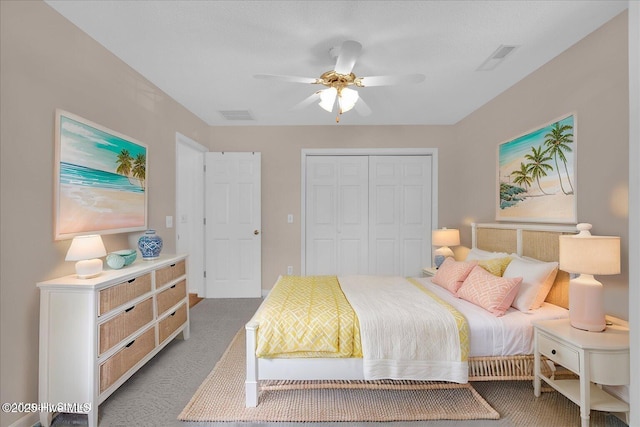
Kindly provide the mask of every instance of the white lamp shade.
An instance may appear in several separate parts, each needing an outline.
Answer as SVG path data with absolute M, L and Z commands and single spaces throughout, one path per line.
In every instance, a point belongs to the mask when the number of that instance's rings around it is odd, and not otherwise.
M 332 112 L 335 101 L 337 95 L 337 91 L 334 87 L 320 91 L 320 96 L 321 102 L 320 100 L 319 106 L 329 112 Z
M 581 273 L 595 275 L 611 275 L 620 273 L 620 238 L 614 236 L 568 235 L 560 236 L 559 243 L 559 268 L 570 273 Z
M 65 259 L 67 261 L 75 261 L 86 260 L 106 256 L 106 250 L 100 235 L 87 235 L 83 236 L 78 236 L 74 237 Z
M 102 271 L 103 267 L 103 263 L 100 257 L 106 256 L 106 250 L 100 235 L 87 235 L 74 237 L 65 259 L 67 261 L 76 261 L 75 268 L 78 278 L 83 279 L 94 277 L 99 275 Z
M 443 229 L 432 230 L 432 246 L 456 246 L 460 245 L 460 235 L 458 229 L 453 229 L 441 228 Z
M 357 91 L 352 89 L 344 88 L 340 91 L 340 95 L 338 99 L 340 110 L 343 113 L 348 111 L 352 109 L 355 105 L 359 98 L 359 95 Z

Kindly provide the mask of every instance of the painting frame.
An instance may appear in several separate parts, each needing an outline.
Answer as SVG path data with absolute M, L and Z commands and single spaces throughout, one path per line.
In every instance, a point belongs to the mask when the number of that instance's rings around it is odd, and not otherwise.
M 54 203 L 54 240 L 66 240 L 80 235 L 97 234 L 111 234 L 141 231 L 148 229 L 148 146 L 140 141 L 107 128 L 77 115 L 61 109 L 55 110 Z
M 497 150 L 496 221 L 503 221 L 572 224 L 577 223 L 577 117 L 574 111 L 499 144 Z

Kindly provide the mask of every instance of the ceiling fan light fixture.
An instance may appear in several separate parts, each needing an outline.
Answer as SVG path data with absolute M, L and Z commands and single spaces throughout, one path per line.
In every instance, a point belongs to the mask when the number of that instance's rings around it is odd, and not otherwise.
M 357 91 L 352 89 L 347 88 L 343 88 L 339 93 L 338 101 L 339 103 L 341 113 L 344 113 L 354 108 L 355 105 L 359 98 L 359 95 Z
M 318 105 L 322 108 L 328 112 L 332 112 L 335 101 L 337 94 L 337 89 L 332 87 L 327 89 L 320 91 L 320 101 Z

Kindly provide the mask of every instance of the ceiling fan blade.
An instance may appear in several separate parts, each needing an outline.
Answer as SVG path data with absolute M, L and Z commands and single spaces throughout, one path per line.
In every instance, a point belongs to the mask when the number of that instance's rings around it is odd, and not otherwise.
M 362 116 L 366 116 L 371 115 L 372 111 L 369 106 L 365 103 L 361 96 L 360 96 L 354 107 L 357 112 Z
M 362 48 L 361 44 L 355 41 L 348 40 L 343 43 L 340 49 L 336 62 L 335 71 L 340 74 L 347 74 L 351 73 L 353 68 Z
M 276 75 L 270 75 L 260 74 L 258 75 L 254 75 L 254 78 L 261 79 L 277 80 L 287 82 L 301 83 L 312 84 L 317 84 L 317 78 L 303 77 L 296 76 Z
M 425 80 L 425 76 L 421 74 L 412 74 L 408 75 L 386 76 L 375 76 L 363 77 L 359 79 L 363 87 L 381 86 L 385 86 L 405 84 L 412 84 L 419 83 Z
M 314 103 L 320 100 L 320 91 L 317 91 L 297 104 L 293 107 L 292 106 L 292 110 L 297 110 L 305 108 Z

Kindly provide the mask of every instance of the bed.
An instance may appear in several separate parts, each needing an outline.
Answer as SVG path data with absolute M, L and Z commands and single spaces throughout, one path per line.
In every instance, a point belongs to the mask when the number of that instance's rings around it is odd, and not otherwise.
M 474 293 L 467 292 L 465 299 L 457 297 L 442 284 L 445 271 L 452 271 L 450 266 L 445 266 L 435 277 L 405 278 L 384 278 L 360 276 L 337 277 L 339 285 L 356 312 L 357 321 L 365 324 L 366 328 L 355 328 L 354 339 L 363 341 L 359 350 L 371 351 L 370 328 L 368 317 L 361 318 L 365 306 L 372 305 L 374 311 L 380 308 L 375 302 L 396 298 L 384 293 L 391 280 L 404 287 L 398 299 L 405 298 L 409 303 L 421 293 L 427 294 L 452 313 L 452 318 L 457 321 L 458 335 L 449 324 L 449 335 L 457 335 L 452 341 L 459 344 L 459 358 L 448 362 L 444 368 L 438 363 L 421 360 L 415 365 L 380 366 L 358 352 L 357 344 L 352 344 L 349 351 L 337 357 L 327 357 L 322 353 L 269 355 L 264 353 L 264 338 L 260 336 L 267 326 L 264 307 L 275 292 L 270 293 L 254 316 L 246 325 L 246 407 L 252 407 L 258 404 L 260 380 L 366 380 L 382 378 L 426 380 L 440 380 L 457 382 L 497 380 L 525 380 L 533 378 L 533 320 L 568 317 L 568 273 L 555 269 L 544 302 L 538 301 L 539 308 L 532 310 L 503 307 L 493 313 L 495 306 L 474 300 Z M 574 226 L 516 224 L 472 224 L 472 248 L 460 261 L 447 260 L 458 268 L 471 263 L 468 284 L 473 274 L 485 275 L 494 268 L 503 269 L 496 276 L 506 275 L 499 280 L 521 283 L 518 289 L 524 289 L 525 284 L 514 277 L 522 266 L 552 264 L 558 260 L 558 235 L 577 232 Z M 505 256 L 519 261 L 507 263 L 507 268 L 493 265 Z M 444 344 L 417 346 L 421 349 L 444 346 Z M 455 344 L 447 344 L 451 353 L 455 356 Z M 512 304 L 522 298 L 521 291 Z M 532 299 L 527 297 L 527 308 Z M 429 372 L 427 376 L 416 372 Z M 483 268 L 474 268 L 481 263 Z M 434 317 L 449 317 L 441 314 Z M 341 335 L 342 342 L 348 341 Z

